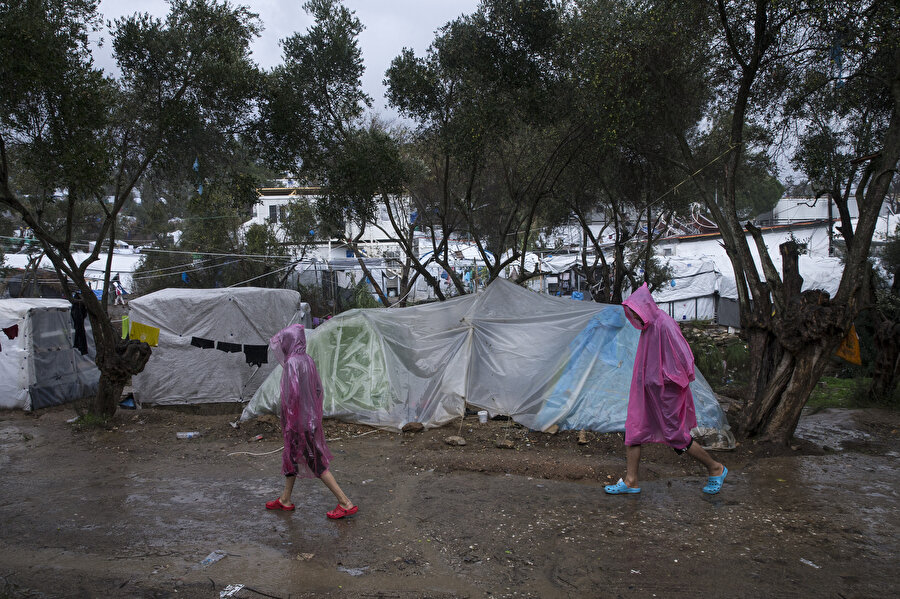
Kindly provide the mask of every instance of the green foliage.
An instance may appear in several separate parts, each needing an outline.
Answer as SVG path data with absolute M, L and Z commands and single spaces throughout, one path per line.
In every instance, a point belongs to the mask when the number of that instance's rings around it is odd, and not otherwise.
M 302 6 L 315 20 L 304 34 L 298 33 L 282 41 L 285 61 L 265 76 L 256 134 L 262 150 L 272 164 L 288 170 L 300 169 L 315 176 L 320 172 L 321 163 L 342 140 L 371 101 L 361 88 L 361 79 L 364 69 L 358 37 L 364 27 L 355 14 L 336 0 L 310 0 Z
M 77 431 L 89 431 L 104 428 L 109 428 L 111 420 L 110 416 L 87 412 L 79 415 L 76 421 L 72 425 L 73 429 Z
M 375 220 L 379 205 L 403 193 L 407 167 L 400 142 L 374 121 L 368 127 L 356 129 L 348 134 L 343 143 L 328 159 L 324 169 L 329 184 L 322 199 L 317 205 L 319 219 L 327 229 L 343 234 L 340 224 L 346 221 L 353 221 L 361 225 Z
M 846 378 L 825 376 L 819 382 L 811 394 L 806 406 L 811 409 L 842 408 L 900 407 L 900 386 L 895 390 L 891 398 L 886 401 L 876 402 L 869 395 L 868 390 L 871 379 L 867 377 Z
M 354 285 L 353 301 L 349 305 L 345 306 L 346 310 L 357 308 L 378 308 L 383 307 L 381 303 L 376 300 L 372 295 L 367 284 L 363 281 L 361 281 Z
M 749 352 L 746 343 L 735 336 L 722 337 L 709 335 L 701 328 L 695 325 L 690 325 L 682 328 L 694 356 L 695 365 L 715 390 L 721 391 L 747 383 L 749 372 Z

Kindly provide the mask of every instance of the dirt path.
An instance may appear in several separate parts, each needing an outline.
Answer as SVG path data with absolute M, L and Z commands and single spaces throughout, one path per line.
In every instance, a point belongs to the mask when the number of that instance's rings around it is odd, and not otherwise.
M 0 597 L 219 597 L 228 584 L 244 584 L 232 597 L 299 597 L 325 595 L 355 597 L 761 597 L 869 597 L 898 595 L 900 420 L 898 413 L 830 411 L 805 418 L 797 450 L 774 451 L 748 446 L 717 454 L 732 471 L 720 496 L 702 495 L 702 470 L 661 447 L 648 448 L 641 496 L 605 497 L 601 486 L 622 474 L 624 463 L 618 435 L 591 435 L 588 445 L 576 445 L 574 433 L 543 435 L 501 421 L 480 425 L 476 421 L 417 434 L 362 433 L 369 428 L 327 422 L 335 476 L 361 509 L 355 518 L 332 523 L 323 516 L 335 503 L 319 481 L 300 481 L 295 492 L 296 513 L 271 513 L 261 508 L 279 489 L 280 454 L 258 457 L 226 454 L 237 451 L 266 452 L 280 447 L 278 429 L 272 420 L 255 421 L 236 431 L 227 423 L 234 415 L 202 416 L 155 410 L 119 413 L 114 429 L 77 431 L 65 421 L 74 414 L 69 408 L 34 415 L 0 412 Z M 448 447 L 442 439 L 459 431 L 469 441 L 465 447 Z M 199 440 L 175 440 L 176 431 L 202 430 Z M 199 562 L 216 549 L 227 556 L 203 568 Z M 517 449 L 496 449 L 493 441 L 511 438 Z

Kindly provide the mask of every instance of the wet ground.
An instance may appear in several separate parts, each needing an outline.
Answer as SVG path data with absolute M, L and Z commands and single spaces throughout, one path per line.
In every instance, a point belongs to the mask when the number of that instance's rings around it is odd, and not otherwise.
M 230 452 L 267 453 L 281 446 L 276 421 L 264 418 L 235 429 L 228 424 L 236 415 L 194 415 L 161 410 L 123 411 L 109 428 L 79 428 L 66 422 L 75 412 L 62 407 L 35 415 L 0 411 L 0 597 L 300 597 L 324 595 L 354 597 L 885 597 L 898 595 L 900 413 L 895 412 L 830 410 L 805 417 L 792 450 L 742 444 L 733 451 L 715 453 L 731 470 L 722 493 L 711 498 L 699 492 L 705 478 L 701 468 L 661 447 L 646 448 L 640 496 L 605 496 L 602 487 L 624 473 L 620 436 L 589 434 L 581 446 L 574 431 L 552 435 L 530 432 L 508 422 L 477 423 L 477 419 L 423 433 L 390 434 L 335 422 L 325 424 L 335 457 L 331 470 L 361 511 L 348 521 L 328 521 L 323 514 L 336 503 L 319 481 L 299 481 L 295 490 L 296 512 L 267 512 L 262 505 L 280 491 L 280 453 L 254 457 Z M 460 433 L 468 441 L 465 447 L 449 447 L 443 439 Z M 176 440 L 176 431 L 201 431 L 199 439 Z M 221 558 L 205 566 L 201 562 L 216 550 Z M 502 439 L 512 440 L 513 450 L 494 447 Z

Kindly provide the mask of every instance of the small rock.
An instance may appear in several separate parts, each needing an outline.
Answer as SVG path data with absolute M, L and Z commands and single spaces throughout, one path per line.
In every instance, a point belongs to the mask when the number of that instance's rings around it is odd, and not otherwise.
M 578 445 L 586 445 L 588 442 L 587 434 L 585 430 L 580 430 L 578 434 L 577 441 Z
M 504 440 L 499 440 L 495 442 L 495 447 L 502 449 L 514 449 L 515 445 L 513 441 L 509 439 L 502 439 Z
M 548 435 L 549 434 L 553 435 L 557 433 L 559 429 L 558 425 L 553 424 L 545 431 Z
M 792 445 L 790 446 L 792 451 L 796 451 L 800 449 L 799 445 Z
M 407 432 L 414 433 L 420 432 L 424 430 L 424 425 L 419 422 L 409 422 L 402 427 L 402 432 L 407 433 Z
M 462 446 L 466 445 L 465 439 L 459 436 L 451 436 L 446 438 L 445 437 L 445 441 L 448 445 L 455 446 Z
M 297 562 L 298 561 L 308 561 L 314 557 L 314 553 L 299 553 L 296 557 Z

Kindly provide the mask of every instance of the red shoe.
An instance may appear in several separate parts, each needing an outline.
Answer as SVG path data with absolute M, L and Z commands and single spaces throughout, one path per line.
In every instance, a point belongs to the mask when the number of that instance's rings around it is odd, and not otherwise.
M 265 507 L 269 510 L 279 510 L 292 511 L 296 509 L 294 504 L 285 505 L 281 503 L 280 498 L 276 498 L 275 500 L 267 502 Z
M 326 514 L 329 519 L 340 519 L 346 516 L 350 516 L 358 512 L 358 506 L 356 505 L 348 509 L 343 508 L 342 506 L 338 505 L 335 510 L 331 511 Z

